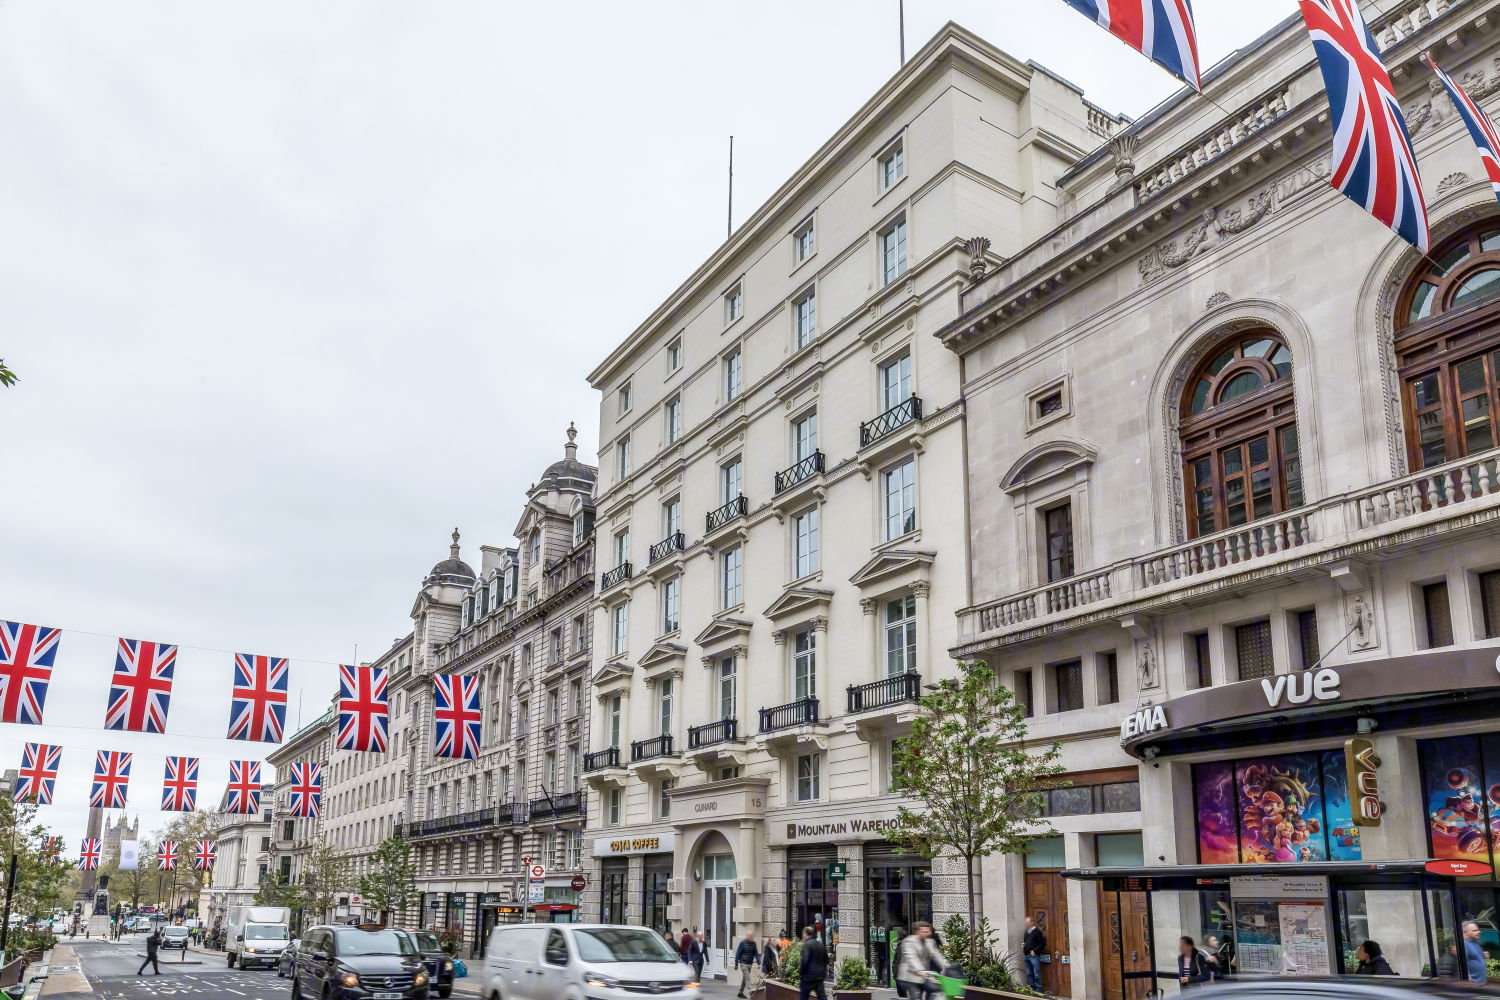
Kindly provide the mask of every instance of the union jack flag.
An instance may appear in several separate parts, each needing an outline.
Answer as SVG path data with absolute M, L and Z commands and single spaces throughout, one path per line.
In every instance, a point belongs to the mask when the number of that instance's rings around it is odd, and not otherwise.
M 48 836 L 43 838 L 41 849 L 42 860 L 47 863 L 60 863 L 61 855 L 63 840 L 62 836 Z
M 128 782 L 133 754 L 114 751 L 99 751 L 96 756 L 90 806 L 94 808 L 125 808 Z
M 1196 35 L 1190 0 L 1063 0 L 1069 5 L 1195 89 L 1202 89 Z
M 462 675 L 436 675 L 434 711 L 435 725 L 435 756 L 457 759 L 474 759 L 478 757 L 481 729 L 481 718 L 477 677 Z
M 199 840 L 195 842 L 194 859 L 194 869 L 201 871 L 212 871 L 216 860 L 216 840 Z
M 282 739 L 288 698 L 288 662 L 286 658 L 237 654 L 235 658 L 231 713 L 228 730 L 228 739 L 279 743 Z
M 176 869 L 178 842 L 169 840 L 165 840 L 160 843 L 157 854 L 158 870 L 165 871 Z
M 1359 11 L 1356 0 L 1299 0 L 1301 11 L 1314 45 L 1327 91 L 1334 132 L 1331 185 L 1423 252 L 1428 251 L 1430 239 L 1428 216 L 1410 137 L 1388 73 L 1380 58 L 1379 49 Z
M 299 817 L 316 818 L 320 816 L 321 794 L 321 765 L 316 763 L 305 763 L 299 762 L 291 764 L 291 786 L 289 804 L 292 814 Z
M 81 847 L 79 861 L 79 869 L 86 871 L 98 870 L 101 859 L 101 841 L 96 838 L 84 838 Z
M 61 747 L 37 743 L 26 743 L 23 750 L 23 759 L 14 790 L 14 800 L 18 802 L 33 800 L 39 804 L 51 804 L 54 786 L 60 764 Z
M 0 621 L 0 723 L 42 724 L 42 713 L 54 660 L 60 641 L 61 629 L 4 621 Z
M 105 729 L 164 734 L 172 685 L 177 646 L 140 640 L 120 639 L 106 714 Z
M 251 761 L 231 761 L 229 783 L 227 793 L 226 811 L 233 814 L 250 815 L 258 813 L 261 790 L 260 763 Z
M 1479 153 L 1481 160 L 1496 196 L 1500 199 L 1500 138 L 1492 118 L 1483 111 L 1452 78 L 1438 67 L 1429 55 L 1424 55 L 1425 60 L 1445 86 Z
M 388 710 L 387 671 L 382 668 L 340 665 L 340 697 L 338 705 L 338 749 L 383 752 L 387 749 Z
M 198 777 L 200 760 L 194 757 L 176 756 L 166 756 L 165 761 L 162 807 L 162 811 L 175 811 L 190 812 L 195 809 Z

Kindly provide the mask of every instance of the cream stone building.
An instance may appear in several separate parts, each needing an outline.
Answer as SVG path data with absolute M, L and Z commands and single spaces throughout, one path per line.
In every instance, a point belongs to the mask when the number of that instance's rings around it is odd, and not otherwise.
M 1027 857 L 990 857 L 983 866 L 984 909 L 1016 949 L 1024 914 L 1047 927 L 1046 989 L 1073 998 L 1143 996 L 1155 961 L 1173 991 L 1177 935 L 1218 939 L 1220 961 L 1235 971 L 1351 972 L 1354 947 L 1371 936 L 1402 975 L 1442 966 L 1458 920 L 1493 912 L 1500 883 L 1428 874 L 1427 860 L 1491 864 L 1500 674 L 1500 550 L 1495 409 L 1500 388 L 1500 210 L 1463 123 L 1419 55 L 1428 50 L 1492 113 L 1500 85 L 1494 2 L 1407 1 L 1363 6 L 1406 114 L 1431 212 L 1434 248 L 1426 259 L 1330 187 L 1331 130 L 1325 89 L 1304 24 L 1295 13 L 1205 74 L 1203 98 L 1184 90 L 1070 165 L 1055 181 L 1056 220 L 960 291 L 960 314 L 935 332 L 961 366 L 967 418 L 971 604 L 959 612 L 954 656 L 987 659 L 1030 709 L 1032 739 L 1061 743 L 1067 783 L 1046 796 L 1054 836 L 1037 840 Z
M 964 402 L 960 359 L 933 337 L 956 318 L 970 275 L 1017 253 L 1054 227 L 1063 205 L 1054 181 L 1121 125 L 1062 78 L 950 25 L 921 50 L 687 280 L 589 375 L 601 395 L 601 470 L 597 499 L 601 579 L 594 615 L 592 742 L 585 766 L 590 793 L 585 919 L 705 929 L 715 974 L 742 933 L 813 928 L 843 955 L 865 955 L 885 974 L 895 929 L 952 909 L 959 884 L 953 866 L 895 853 L 880 836 L 897 809 L 889 787 L 892 740 L 905 730 L 923 687 L 954 673 L 955 611 L 970 604 Z
M 228 790 L 221 797 L 218 806 L 221 822 L 217 835 L 217 851 L 213 873 L 200 892 L 199 911 L 208 926 L 223 922 L 231 907 L 252 903 L 263 881 L 270 876 L 272 852 L 272 828 L 274 816 L 274 784 L 262 784 L 259 811 L 253 814 L 234 814 L 226 812 Z M 143 853 L 139 861 L 142 868 L 154 868 L 156 859 Z
M 287 738 L 267 755 L 267 761 L 275 770 L 271 873 L 284 884 L 303 885 L 307 858 L 317 845 L 322 831 L 322 817 L 297 816 L 290 810 L 291 764 L 302 762 L 322 765 L 324 809 L 334 790 L 328 780 L 329 748 L 332 744 L 333 735 L 330 729 L 334 713 L 331 707 Z

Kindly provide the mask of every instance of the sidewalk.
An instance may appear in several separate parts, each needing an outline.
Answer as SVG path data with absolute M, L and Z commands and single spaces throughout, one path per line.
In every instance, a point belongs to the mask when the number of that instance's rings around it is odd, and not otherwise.
M 57 944 L 52 950 L 46 970 L 46 978 L 40 992 L 41 997 L 51 997 L 66 994 L 86 994 L 92 992 L 92 988 L 83 972 L 76 953 L 71 946 L 64 944 Z

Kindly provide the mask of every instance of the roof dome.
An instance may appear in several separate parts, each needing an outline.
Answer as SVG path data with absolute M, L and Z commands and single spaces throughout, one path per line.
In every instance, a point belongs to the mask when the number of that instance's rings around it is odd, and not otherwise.
M 453 540 L 450 549 L 450 557 L 437 563 L 426 578 L 426 583 L 472 584 L 476 578 L 472 568 L 459 558 L 459 530 L 455 528 L 452 535 Z
M 547 467 L 537 487 L 545 489 L 572 489 L 590 493 L 597 478 L 597 469 L 577 460 L 576 427 L 571 422 L 567 431 L 568 441 L 565 447 L 565 458 Z

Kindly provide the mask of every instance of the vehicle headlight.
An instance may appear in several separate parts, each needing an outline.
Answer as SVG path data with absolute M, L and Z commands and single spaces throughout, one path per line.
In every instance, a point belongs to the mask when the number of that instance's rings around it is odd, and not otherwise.
M 449 959 L 444 961 L 443 966 L 444 971 L 451 971 L 454 967 L 453 960 Z
M 343 974 L 340 978 L 343 985 L 353 987 L 359 985 L 359 980 L 357 974 L 351 972 Z
M 414 985 L 418 986 L 423 985 L 427 982 L 427 976 L 421 972 L 417 972 L 414 977 Z
M 618 988 L 619 984 L 619 980 L 595 971 L 588 971 L 584 974 L 587 985 L 598 988 L 607 988 L 611 989 Z

